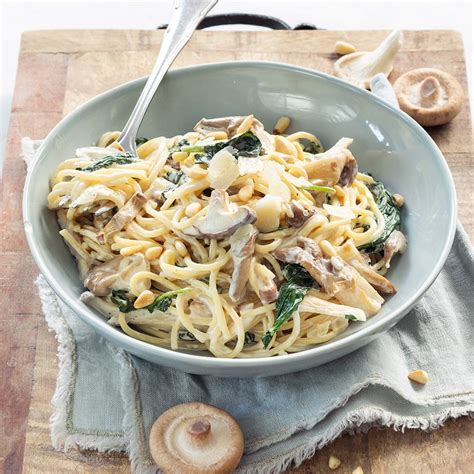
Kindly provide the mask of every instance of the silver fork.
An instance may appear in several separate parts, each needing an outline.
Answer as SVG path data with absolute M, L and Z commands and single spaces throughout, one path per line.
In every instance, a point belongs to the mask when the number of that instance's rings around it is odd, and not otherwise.
M 171 19 L 165 32 L 159 54 L 153 69 L 134 108 L 117 141 L 123 148 L 126 152 L 130 152 L 136 155 L 136 146 L 135 141 L 139 127 L 143 120 L 145 114 L 161 82 L 167 71 L 179 53 L 186 44 L 201 21 L 213 7 L 217 4 L 218 0 L 175 0 Z

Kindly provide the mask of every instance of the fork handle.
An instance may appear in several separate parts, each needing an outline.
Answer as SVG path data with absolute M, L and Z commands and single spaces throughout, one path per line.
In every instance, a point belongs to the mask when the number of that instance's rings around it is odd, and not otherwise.
M 136 153 L 136 148 L 135 141 L 139 127 L 143 120 L 145 114 L 164 76 L 178 54 L 187 43 L 195 30 L 199 24 L 209 11 L 217 4 L 218 0 L 175 0 L 171 20 L 164 34 L 162 43 L 158 57 L 151 73 L 133 110 L 120 135 L 118 142 L 126 151 Z

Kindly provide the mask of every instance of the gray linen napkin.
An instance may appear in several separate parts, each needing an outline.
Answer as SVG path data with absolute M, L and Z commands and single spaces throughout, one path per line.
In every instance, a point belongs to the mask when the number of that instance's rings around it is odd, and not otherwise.
M 267 473 L 281 471 L 292 463 L 299 464 L 342 433 L 366 430 L 373 426 L 391 426 L 396 429 L 416 428 L 426 430 L 441 427 L 445 419 L 474 414 L 474 354 L 472 348 L 474 333 L 472 314 L 474 306 L 474 257 L 471 244 L 459 225 L 453 247 L 444 268 L 431 288 L 409 314 L 395 327 L 365 347 L 343 358 L 320 367 L 295 374 L 261 379 L 225 379 L 187 374 L 148 363 L 108 344 L 88 327 L 57 298 L 42 276 L 37 281 L 46 320 L 58 339 L 59 374 L 53 402 L 54 412 L 51 421 L 52 443 L 56 449 L 77 446 L 101 450 L 120 450 L 129 453 L 133 471 L 139 473 L 156 472 L 147 447 L 149 428 L 157 416 L 175 404 L 190 401 L 203 401 L 228 410 L 239 422 L 245 435 L 245 453 L 238 472 Z M 407 373 L 414 368 L 422 368 L 428 372 L 430 380 L 426 386 L 419 386 L 407 380 Z M 30 140 L 24 147 L 24 153 L 34 149 Z

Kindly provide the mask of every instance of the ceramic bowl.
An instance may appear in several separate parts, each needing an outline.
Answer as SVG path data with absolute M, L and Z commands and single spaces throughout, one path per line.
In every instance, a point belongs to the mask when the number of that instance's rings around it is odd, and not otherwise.
M 456 202 L 454 184 L 444 157 L 427 133 L 406 114 L 393 108 L 367 91 L 352 86 L 336 78 L 314 71 L 289 65 L 259 62 L 234 62 L 198 66 L 174 70 L 167 75 L 149 109 L 139 134 L 148 137 L 171 136 L 189 131 L 201 117 L 255 114 L 270 130 L 279 116 L 286 115 L 292 118 L 291 131 L 304 130 L 316 134 L 327 148 L 343 136 L 355 139 L 351 149 L 358 161 L 360 170 L 368 172 L 385 183 L 389 189 L 405 196 L 406 204 L 402 209 L 403 228 L 409 243 L 407 252 L 392 265 L 389 275 L 399 291 L 387 300 L 380 312 L 365 323 L 356 323 L 336 339 L 301 352 L 272 358 L 242 359 L 215 358 L 206 353 L 186 353 L 158 347 L 128 337 L 117 328 L 109 326 L 103 316 L 79 300 L 83 287 L 73 258 L 59 234 L 55 216 L 46 206 L 50 178 L 58 164 L 74 154 L 76 148 L 93 144 L 104 131 L 122 129 L 143 87 L 145 78 L 130 82 L 97 96 L 63 119 L 50 133 L 40 148 L 26 180 L 23 205 L 25 230 L 31 250 L 41 272 L 58 295 L 80 318 L 113 343 L 144 359 L 191 373 L 230 377 L 263 376 L 293 372 L 316 366 L 338 358 L 365 345 L 397 323 L 410 309 L 430 286 L 443 266 L 453 241 L 456 217 Z

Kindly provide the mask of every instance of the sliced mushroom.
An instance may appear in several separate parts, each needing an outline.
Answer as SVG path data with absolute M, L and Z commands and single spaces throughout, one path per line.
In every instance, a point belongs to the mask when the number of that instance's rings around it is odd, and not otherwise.
M 275 282 L 275 274 L 263 264 L 256 262 L 252 262 L 252 269 L 249 280 L 252 288 L 259 297 L 263 305 L 264 304 L 269 304 L 276 300 L 278 295 L 278 289 Z
M 351 267 L 345 264 L 341 258 L 335 256 L 328 258 L 324 257 L 318 245 L 309 238 L 299 237 L 296 242 L 296 246 L 278 249 L 274 254 L 277 259 L 289 263 L 295 263 L 303 266 L 325 291 L 328 295 L 336 297 L 341 303 L 362 309 L 369 316 L 378 312 L 384 300 L 370 284 Z
M 111 235 L 121 230 L 136 217 L 147 200 L 146 196 L 141 193 L 135 193 L 132 197 L 112 218 L 105 226 L 103 230 L 98 235 L 98 239 L 100 243 L 105 243 Z
M 287 222 L 289 226 L 299 228 L 314 214 L 315 210 L 309 210 L 303 207 L 298 201 L 292 200 L 291 203 L 290 208 L 294 216 L 287 218 Z
M 229 138 L 235 135 L 239 127 L 242 123 L 246 116 L 230 116 L 224 117 L 210 119 L 202 118 L 195 126 L 193 131 L 203 134 L 220 131 L 226 132 Z
M 241 227 L 231 236 L 230 240 L 233 263 L 233 270 L 231 282 L 229 290 L 229 298 L 235 303 L 240 301 L 245 294 L 246 287 L 249 277 L 251 266 L 251 262 L 255 249 L 255 244 L 258 233 L 254 225 L 248 224 Z
M 406 250 L 407 246 L 407 240 L 405 236 L 402 232 L 398 230 L 394 230 L 387 239 L 384 244 L 384 260 L 386 268 L 390 268 L 390 263 L 393 256 L 397 253 L 403 254 Z
M 356 160 L 348 148 L 354 140 L 350 138 L 341 138 L 334 146 L 325 152 L 316 155 L 310 160 L 304 162 L 303 166 L 307 173 L 309 179 L 318 179 L 330 185 L 338 184 L 344 186 L 352 184 L 358 172 L 358 168 Z
M 373 52 L 355 52 L 341 57 L 334 65 L 334 69 L 335 75 L 342 78 L 359 87 L 369 89 L 371 80 L 377 73 L 384 73 L 387 77 L 391 73 L 395 56 L 400 49 L 403 39 L 403 35 L 401 31 L 395 30 L 388 36 L 384 40 Z
M 211 473 L 230 474 L 237 467 L 243 454 L 244 440 L 242 432 L 237 422 L 230 414 L 216 407 L 202 403 L 195 402 L 177 405 L 164 412 L 155 422 L 151 429 L 149 439 L 150 453 L 158 467 L 166 474 L 206 474 Z
M 432 126 L 444 124 L 452 120 L 462 109 L 464 102 L 464 93 L 461 85 L 453 76 L 441 70 L 429 68 L 420 68 L 408 72 L 399 77 L 395 83 L 394 86 L 401 109 L 407 113 L 419 123 L 424 126 Z
M 111 289 L 118 277 L 120 263 L 123 257 L 118 256 L 109 261 L 94 267 L 89 271 L 84 282 L 85 287 L 89 289 L 92 294 L 98 296 L 107 296 L 111 291 Z
M 95 296 L 105 296 L 109 294 L 113 288 L 117 289 L 130 290 L 130 280 L 135 273 L 149 270 L 149 264 L 144 255 L 139 253 L 126 257 L 118 256 L 106 262 L 96 266 L 89 270 L 84 280 L 84 284 Z M 147 289 L 145 286 L 139 290 Z
M 68 207 L 75 208 L 82 206 L 90 206 L 100 201 L 109 201 L 113 202 L 116 206 L 121 207 L 124 205 L 125 201 L 123 194 L 113 190 L 104 185 L 98 184 L 87 187 Z
M 193 226 L 183 231 L 185 234 L 201 238 L 219 239 L 223 239 L 230 236 L 241 226 L 254 223 L 256 219 L 255 211 L 246 206 L 239 206 L 230 202 L 228 193 L 223 190 L 213 190 L 210 197 L 207 215 L 197 220 Z
M 378 291 L 382 293 L 389 294 L 397 293 L 393 284 L 386 278 L 378 273 L 371 267 L 367 263 L 352 241 L 348 241 L 336 250 L 339 256 L 347 263 L 355 269 Z

